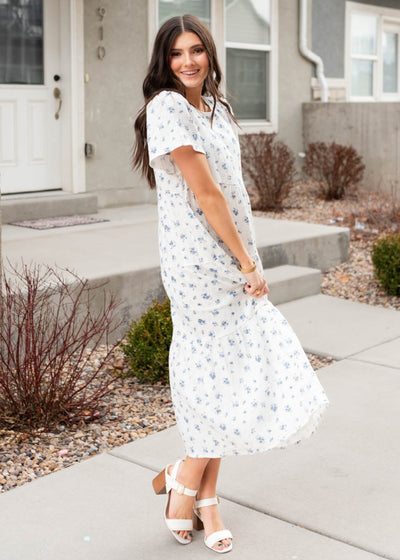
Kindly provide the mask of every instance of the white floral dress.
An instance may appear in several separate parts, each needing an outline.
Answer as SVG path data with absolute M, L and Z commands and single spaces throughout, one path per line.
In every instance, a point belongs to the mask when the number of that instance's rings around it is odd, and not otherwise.
M 184 443 L 186 455 L 197 458 L 256 453 L 298 442 L 313 433 L 329 401 L 296 336 L 287 321 L 265 296 L 258 299 L 249 296 L 244 289 L 245 279 L 238 269 L 238 261 L 208 223 L 193 194 L 169 153 L 179 146 L 190 145 L 197 151 L 205 154 L 214 179 L 226 198 L 237 228 L 250 256 L 262 272 L 262 264 L 256 248 L 250 203 L 242 178 L 239 146 L 236 128 L 223 104 L 218 102 L 211 127 L 211 114 L 197 110 L 181 94 L 164 90 L 152 99 L 147 108 L 147 139 L 150 163 L 155 173 L 157 189 L 159 224 L 159 246 L 162 280 L 171 303 L 173 334 L 169 357 L 171 394 L 178 427 Z M 213 99 L 205 98 L 211 107 Z

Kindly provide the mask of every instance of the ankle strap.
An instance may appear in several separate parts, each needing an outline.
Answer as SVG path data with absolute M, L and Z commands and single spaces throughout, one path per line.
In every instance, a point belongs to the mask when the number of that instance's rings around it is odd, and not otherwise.
M 168 469 L 169 465 L 165 468 L 166 485 L 167 494 L 171 488 L 175 490 L 178 494 L 184 494 L 190 496 L 196 496 L 198 490 L 194 490 L 186 487 L 181 483 L 179 483 L 176 479 L 177 472 L 180 464 L 183 460 L 178 460 L 173 467 L 171 475 L 168 474 Z
M 203 499 L 201 500 L 195 501 L 194 506 L 196 508 L 204 507 L 207 506 L 216 505 L 220 503 L 220 500 L 218 496 L 214 496 L 216 497 Z

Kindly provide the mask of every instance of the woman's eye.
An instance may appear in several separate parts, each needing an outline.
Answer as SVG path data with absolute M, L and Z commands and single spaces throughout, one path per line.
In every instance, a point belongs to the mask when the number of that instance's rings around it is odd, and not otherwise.
M 180 53 L 178 52 L 173 52 L 172 54 L 171 52 L 171 57 L 174 57 L 179 56 Z
M 198 48 L 194 51 L 197 55 L 197 53 L 201 53 L 204 52 L 204 48 Z

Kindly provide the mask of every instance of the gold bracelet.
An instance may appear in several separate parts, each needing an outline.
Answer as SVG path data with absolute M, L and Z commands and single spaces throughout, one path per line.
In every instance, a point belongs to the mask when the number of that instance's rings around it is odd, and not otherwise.
M 250 267 L 246 269 L 244 269 L 240 268 L 240 272 L 244 274 L 250 273 L 256 270 L 257 266 L 255 262 L 256 261 L 253 261 L 253 265 Z

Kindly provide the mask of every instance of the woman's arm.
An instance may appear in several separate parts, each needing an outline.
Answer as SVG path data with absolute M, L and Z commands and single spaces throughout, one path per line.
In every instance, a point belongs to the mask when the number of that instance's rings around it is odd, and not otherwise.
M 225 197 L 216 184 L 211 174 L 205 155 L 194 150 L 192 146 L 181 146 L 170 153 L 195 196 L 198 204 L 213 229 L 236 257 L 243 269 L 251 267 L 253 261 L 246 250 L 242 240 L 239 235 Z M 264 295 L 269 292 L 264 278 L 257 270 L 245 275 L 250 286 L 245 288 L 250 295 Z

